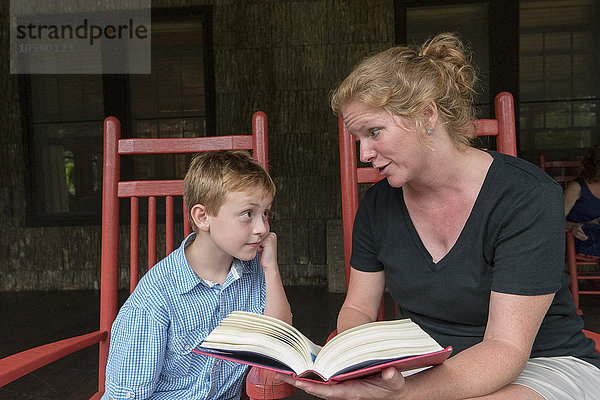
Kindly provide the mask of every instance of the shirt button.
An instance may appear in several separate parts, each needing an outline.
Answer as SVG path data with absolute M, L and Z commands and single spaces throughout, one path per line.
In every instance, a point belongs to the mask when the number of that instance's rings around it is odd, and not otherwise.
M 126 398 L 129 399 L 133 398 L 133 393 L 129 392 L 128 391 L 125 395 Z
M 184 347 L 184 349 L 185 351 L 189 350 L 191 346 L 189 344 L 185 344 Z

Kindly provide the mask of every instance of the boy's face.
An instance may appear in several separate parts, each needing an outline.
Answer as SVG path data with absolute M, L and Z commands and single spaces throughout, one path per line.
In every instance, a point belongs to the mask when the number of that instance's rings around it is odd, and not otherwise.
M 217 246 L 224 252 L 241 260 L 250 260 L 254 258 L 262 241 L 270 230 L 268 217 L 272 202 L 272 197 L 264 195 L 263 191 L 258 190 L 251 194 L 243 192 L 231 192 L 227 197 L 216 216 L 208 216 L 211 237 Z

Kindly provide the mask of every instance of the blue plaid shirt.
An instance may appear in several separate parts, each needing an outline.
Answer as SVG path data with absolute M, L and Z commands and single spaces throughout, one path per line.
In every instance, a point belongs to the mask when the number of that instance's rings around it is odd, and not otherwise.
M 184 255 L 184 247 L 196 239 L 194 232 L 182 242 L 181 246 L 148 271 L 120 310 L 111 330 L 111 339 L 106 374 L 106 391 L 102 399 L 126 400 L 137 399 L 239 399 L 241 391 L 242 379 L 246 366 L 190 352 L 227 316 L 232 310 L 244 310 L 260 314 L 264 311 L 266 290 L 264 275 L 257 256 L 251 261 L 235 260 L 223 286 L 199 278 L 191 269 Z

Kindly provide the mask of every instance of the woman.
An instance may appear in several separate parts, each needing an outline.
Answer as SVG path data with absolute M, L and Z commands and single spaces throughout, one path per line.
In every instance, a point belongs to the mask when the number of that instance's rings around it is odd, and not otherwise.
M 473 106 L 475 73 L 457 36 L 441 33 L 418 49 L 397 46 L 365 59 L 340 85 L 332 95 L 332 109 L 342 116 L 348 131 L 360 140 L 360 160 L 374 165 L 386 178 L 368 189 L 356 215 L 353 234 L 352 270 L 347 296 L 338 317 L 338 332 L 374 320 L 386 284 L 399 307 L 399 318 L 409 317 L 420 325 L 443 346 L 452 345 L 455 354 L 442 365 L 405 378 L 392 367 L 374 376 L 329 386 L 281 378 L 312 394 L 326 399 L 527 399 L 600 398 L 600 358 L 582 332 L 583 322 L 576 314 L 563 269 L 564 247 L 564 222 L 561 189 L 553 180 L 536 167 L 520 159 L 469 147 L 469 141 L 475 135 Z
M 600 256 L 600 227 L 599 223 L 600 213 L 600 145 L 595 145 L 586 154 L 582 163 L 583 169 L 580 177 L 568 184 L 564 192 L 564 203 L 566 219 L 566 226 L 573 234 L 575 238 L 575 248 L 576 252 L 596 256 Z

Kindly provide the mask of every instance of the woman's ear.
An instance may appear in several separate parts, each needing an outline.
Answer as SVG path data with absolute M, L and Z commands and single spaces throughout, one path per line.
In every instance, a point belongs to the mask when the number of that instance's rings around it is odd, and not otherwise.
M 424 126 L 426 130 L 431 129 L 433 130 L 437 125 L 438 117 L 438 111 L 437 106 L 435 102 L 431 102 L 423 111 L 423 118 Z
M 190 213 L 192 218 L 197 228 L 202 231 L 207 232 L 209 231 L 210 225 L 208 215 L 206 211 L 206 207 L 201 204 L 197 204 L 192 207 Z

